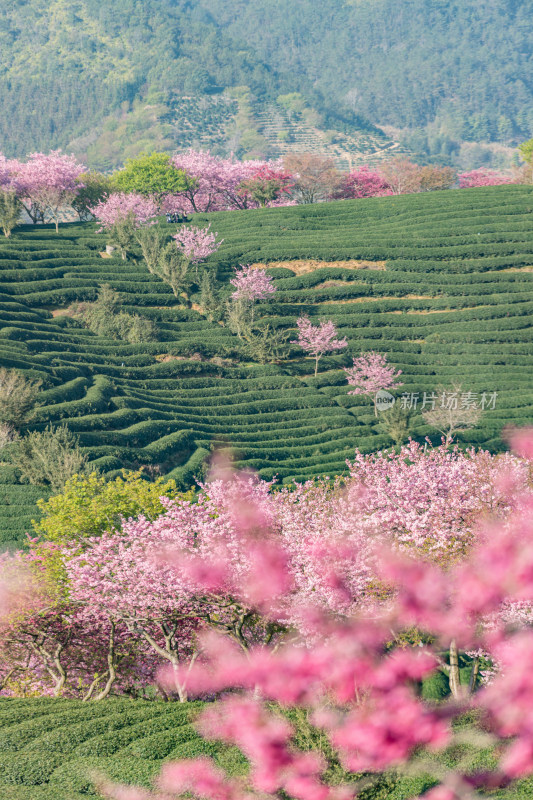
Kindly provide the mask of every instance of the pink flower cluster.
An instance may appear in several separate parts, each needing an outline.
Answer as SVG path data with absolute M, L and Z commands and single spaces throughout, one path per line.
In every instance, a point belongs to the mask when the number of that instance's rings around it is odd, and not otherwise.
M 333 195 L 334 199 L 343 199 L 386 196 L 394 194 L 393 193 L 386 180 L 379 170 L 364 165 L 348 173 L 344 176 L 340 187 Z
M 354 797 L 353 788 L 329 786 L 324 777 L 326 762 L 317 752 L 303 752 L 294 747 L 292 726 L 270 708 L 271 701 L 304 708 L 314 726 L 325 734 L 347 771 L 368 772 L 400 767 L 415 756 L 420 746 L 436 751 L 454 742 L 451 720 L 473 706 L 481 710 L 498 739 L 501 754 L 497 771 L 481 773 L 452 771 L 444 776 L 439 765 L 441 784 L 425 796 L 440 800 L 467 800 L 476 789 L 493 789 L 513 778 L 533 773 L 533 683 L 533 632 L 529 629 L 508 628 L 505 622 L 486 624 L 487 612 L 497 613 L 504 599 L 533 599 L 533 501 L 529 485 L 529 466 L 507 457 L 507 463 L 493 459 L 492 468 L 503 475 L 510 465 L 515 478 L 512 495 L 506 497 L 500 512 L 504 517 L 497 526 L 478 522 L 477 538 L 458 563 L 442 568 L 414 550 L 414 560 L 378 546 L 375 554 L 388 591 L 383 600 L 369 596 L 360 611 L 343 612 L 336 618 L 303 604 L 298 611 L 311 633 L 303 642 L 291 637 L 281 648 L 254 647 L 247 655 L 237 647 L 224 647 L 221 640 L 205 640 L 204 658 L 189 670 L 191 688 L 240 691 L 245 696 L 228 698 L 209 708 L 200 718 L 200 731 L 206 736 L 238 745 L 250 760 L 253 795 L 275 797 L 280 790 L 300 800 Z M 453 635 L 461 647 L 489 653 L 502 666 L 490 685 L 468 698 L 457 694 L 452 704 L 426 705 L 414 688 L 437 668 L 439 655 Z M 249 788 L 227 779 L 202 762 L 165 767 L 160 786 L 167 792 L 190 791 L 194 797 L 211 798 L 250 798 Z M 234 525 L 248 537 L 253 526 L 250 503 L 258 502 L 257 513 L 261 530 L 272 513 L 248 487 L 242 512 L 236 507 Z M 433 648 L 390 648 L 389 641 L 414 623 L 434 635 Z M 265 588 L 262 594 L 262 613 L 277 621 L 284 614 L 277 595 Z M 423 460 L 412 445 L 411 453 L 403 452 L 404 470 Z M 451 502 L 458 476 L 442 490 Z M 267 547 L 253 556 L 271 563 Z M 110 789 L 110 797 L 129 797 L 120 790 Z M 346 583 L 343 569 L 336 575 L 339 587 Z M 457 462 L 478 458 L 455 453 Z M 233 485 L 230 490 L 236 502 L 240 490 Z M 277 529 L 276 518 L 269 520 L 273 535 Z M 484 499 L 490 504 L 493 499 L 488 486 Z M 364 494 L 362 508 L 373 502 Z M 280 562 L 277 570 L 292 569 Z M 304 531 L 310 518 L 304 514 Z
M 176 234 L 172 237 L 176 242 L 177 247 L 189 260 L 192 264 L 197 264 L 203 261 L 216 252 L 224 240 L 216 240 L 217 234 L 210 231 L 211 223 L 206 228 L 202 228 L 193 226 L 189 227 L 181 227 Z
M 74 156 L 65 155 L 58 150 L 48 154 L 38 153 L 29 154 L 27 161 L 19 163 L 15 168 L 16 181 L 22 196 L 31 199 L 41 196 L 48 197 L 49 193 L 59 192 L 65 196 L 75 196 L 77 189 L 76 178 L 87 169 L 76 160 Z
M 0 189 L 9 189 L 14 187 L 15 179 L 15 163 L 18 167 L 18 163 L 8 159 L 0 152 Z
M 458 175 L 459 184 L 459 188 L 469 188 L 489 186 L 513 183 L 515 180 L 511 175 L 485 168 L 480 168 L 468 172 L 462 173 Z
M 235 276 L 229 281 L 237 290 L 230 296 L 235 300 L 244 300 L 252 302 L 259 300 L 264 300 L 276 292 L 276 287 L 272 283 L 272 277 L 268 275 L 264 269 L 255 268 L 250 265 L 241 265 L 241 268 L 236 270 Z
M 251 198 L 250 192 L 242 189 L 245 182 L 256 179 L 278 180 L 282 186 L 282 194 L 287 195 L 289 178 L 280 161 L 271 162 L 258 160 L 242 161 L 231 158 L 226 159 L 207 152 L 190 149 L 174 156 L 172 162 L 176 168 L 184 170 L 191 179 L 189 187 L 182 193 L 174 198 L 173 205 L 167 210 L 180 211 L 186 213 L 225 210 L 235 210 L 258 207 L 258 203 Z M 277 204 L 286 204 L 278 199 Z
M 153 224 L 158 214 L 157 204 L 151 199 L 135 193 L 113 193 L 89 210 L 101 224 L 99 231 L 108 230 L 118 223 L 130 218 L 136 228 L 146 224 Z
M 401 370 L 396 371 L 394 367 L 387 364 L 387 355 L 370 351 L 353 359 L 353 367 L 345 369 L 349 385 L 356 387 L 348 393 L 352 395 L 365 394 L 373 394 L 382 389 L 386 390 L 397 388 L 403 384 L 396 381 L 401 374 Z
M 32 220 L 42 222 L 47 218 L 55 222 L 57 230 L 60 211 L 65 207 L 70 205 L 82 186 L 77 180 L 86 169 L 82 164 L 78 163 L 75 157 L 64 154 L 59 150 L 48 153 L 33 153 L 28 156 L 27 161 L 8 160 L 0 153 L 0 187 L 16 191 L 26 210 Z

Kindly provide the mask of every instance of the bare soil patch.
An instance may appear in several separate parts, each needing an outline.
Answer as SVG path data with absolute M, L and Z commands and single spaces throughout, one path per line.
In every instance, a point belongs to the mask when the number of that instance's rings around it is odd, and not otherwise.
M 460 312 L 470 310 L 475 310 L 488 307 L 487 305 L 482 305 L 478 306 L 457 308 L 437 309 L 425 310 L 407 310 L 405 311 L 401 310 L 389 311 L 383 313 L 390 314 L 400 314 L 419 315 L 438 314 L 445 313 Z
M 74 303 L 69 306 L 64 308 L 46 308 L 45 310 L 50 312 L 54 318 L 61 316 L 67 316 L 72 318 L 75 317 L 75 307 L 76 303 Z
M 297 275 L 309 273 L 324 268 L 331 268 L 353 270 L 363 269 L 378 270 L 386 270 L 386 261 L 377 261 L 353 260 L 338 261 L 300 260 L 282 261 L 263 263 L 253 263 L 251 267 L 260 269 L 269 268 L 286 268 L 291 270 Z
M 316 304 L 322 305 L 341 304 L 375 302 L 393 300 L 418 299 L 431 300 L 435 298 L 431 296 L 407 295 L 402 297 L 394 296 L 377 296 L 352 298 L 335 300 L 322 301 Z M 404 313 L 427 313 L 423 311 L 407 311 Z

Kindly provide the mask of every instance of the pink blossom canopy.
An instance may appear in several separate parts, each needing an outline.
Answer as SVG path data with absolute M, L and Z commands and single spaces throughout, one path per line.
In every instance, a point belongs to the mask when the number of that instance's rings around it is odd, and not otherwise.
M 193 264 L 197 264 L 206 259 L 217 251 L 224 240 L 216 240 L 217 233 L 210 232 L 211 222 L 206 228 L 202 228 L 193 226 L 189 227 L 181 227 L 176 234 L 172 237 L 176 242 L 177 247 Z
M 16 179 L 21 194 L 30 198 L 36 194 L 58 191 L 62 193 L 75 195 L 78 188 L 76 181 L 79 175 L 85 171 L 86 167 L 78 162 L 74 156 L 63 154 L 59 149 L 48 154 L 40 153 L 31 153 L 26 162 L 20 162 L 16 168 Z
M 394 389 L 402 385 L 397 379 L 401 374 L 401 370 L 396 371 L 393 365 L 388 365 L 386 355 L 374 351 L 370 351 L 353 359 L 353 366 L 345 369 L 349 385 L 356 387 L 348 393 L 352 395 L 365 394 L 374 394 L 380 390 Z
M 297 344 L 307 352 L 315 356 L 346 347 L 348 343 L 346 338 L 338 339 L 338 332 L 334 322 L 330 320 L 321 322 L 317 325 L 313 325 L 308 316 L 302 316 L 297 320 L 298 332 L 298 339 L 291 342 Z
M 171 160 L 176 168 L 184 170 L 191 179 L 189 188 L 174 199 L 172 210 L 180 209 L 186 213 L 255 208 L 259 204 L 251 198 L 249 192 L 243 192 L 241 188 L 243 182 L 264 174 L 279 176 L 280 180 L 286 181 L 287 176 L 283 169 L 281 161 L 268 162 L 259 160 L 239 161 L 232 158 L 227 159 L 213 155 L 208 151 L 196 151 L 190 148 L 187 152 L 175 154 Z M 278 200 L 279 205 L 289 204 L 291 200 Z
M 130 217 L 137 228 L 145 224 L 154 222 L 158 212 L 157 206 L 153 200 L 142 195 L 133 193 L 112 193 L 89 210 L 101 224 L 103 229 L 109 229 L 119 221 L 123 221 Z
M 246 300 L 251 301 L 260 300 L 264 300 L 276 292 L 276 287 L 272 283 L 272 277 L 268 275 L 264 269 L 254 268 L 250 265 L 241 265 L 241 268 L 236 270 L 235 276 L 229 281 L 237 290 L 231 295 L 234 300 Z
M 393 193 L 382 174 L 376 169 L 364 165 L 353 170 L 345 176 L 341 187 L 334 195 L 335 198 L 353 198 L 376 197 L 392 195 Z
M 458 175 L 459 183 L 459 188 L 469 188 L 508 184 L 514 182 L 513 176 L 485 168 L 481 168 L 466 172 Z

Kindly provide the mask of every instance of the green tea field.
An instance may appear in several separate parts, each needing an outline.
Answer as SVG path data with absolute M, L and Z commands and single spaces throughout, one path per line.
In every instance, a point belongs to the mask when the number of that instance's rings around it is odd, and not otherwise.
M 0 700 L 0 794 L 4 800 L 73 800 L 89 797 L 101 797 L 94 785 L 95 775 L 103 776 L 126 783 L 149 785 L 164 761 L 208 755 L 230 773 L 246 771 L 246 762 L 238 750 L 203 740 L 190 723 L 198 711 L 199 703 L 180 704 L 155 702 L 136 702 L 116 698 L 98 706 L 70 700 Z
M 187 704 L 135 701 L 123 698 L 111 698 L 102 703 L 90 704 L 68 699 L 4 699 L 0 700 L 0 795 L 3 800 L 82 800 L 102 797 L 96 785 L 102 778 L 127 785 L 151 787 L 163 764 L 169 761 L 208 756 L 230 776 L 245 777 L 248 769 L 246 760 L 237 748 L 203 739 L 195 730 L 194 720 L 203 704 L 196 702 Z M 409 800 L 435 783 L 429 775 L 406 776 L 386 773 L 373 779 L 370 786 L 357 796 L 362 800 Z M 492 800 L 526 800 L 531 797 L 532 780 L 526 779 L 517 782 L 511 787 L 491 793 Z M 491 753 L 487 751 L 475 762 L 479 768 L 493 764 Z M 434 758 L 439 763 L 453 764 L 458 754 L 447 754 Z
M 312 320 L 333 319 L 350 346 L 322 359 L 315 379 L 313 362 L 294 344 L 285 360 L 264 365 L 246 359 L 240 340 L 221 324 L 210 322 L 197 310 L 180 307 L 169 288 L 137 261 L 101 257 L 106 241 L 93 224 L 64 224 L 57 235 L 50 226 L 24 227 L 0 242 L 0 363 L 42 380 L 41 404 L 30 426 L 37 431 L 63 422 L 77 434 L 93 465 L 106 473 L 140 465 L 153 465 L 185 487 L 190 486 L 214 446 L 232 446 L 238 465 L 252 467 L 264 477 L 288 481 L 341 473 L 356 447 L 369 452 L 392 444 L 368 397 L 350 395 L 344 370 L 361 351 L 378 350 L 403 372 L 401 392 L 416 396 L 458 380 L 466 392 L 493 394 L 495 401 L 476 428 L 459 437 L 459 441 L 498 450 L 504 447 L 500 432 L 506 423 L 524 424 L 533 420 L 533 328 L 533 186 L 506 186 L 337 202 L 287 208 L 195 215 L 196 226 L 210 222 L 224 242 L 209 263 L 228 295 L 234 267 L 250 262 L 269 266 L 277 292 L 257 310 L 275 327 L 294 332 L 298 315 L 308 314 Z M 99 286 L 107 283 L 120 294 L 126 311 L 139 313 L 156 323 L 158 341 L 135 345 L 96 336 L 65 313 L 72 301 L 94 301 Z M 0 547 L 14 547 L 23 540 L 43 489 L 17 484 L 12 467 L 0 465 Z M 417 412 L 412 434 L 419 439 L 435 434 Z

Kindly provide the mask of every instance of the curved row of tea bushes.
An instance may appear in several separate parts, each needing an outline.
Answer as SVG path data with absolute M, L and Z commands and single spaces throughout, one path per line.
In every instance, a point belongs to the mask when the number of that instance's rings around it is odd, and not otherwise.
M 127 784 L 148 786 L 165 761 L 207 755 L 230 774 L 244 774 L 247 768 L 246 761 L 236 748 L 225 747 L 202 739 L 191 724 L 201 708 L 200 702 L 186 704 L 138 701 L 110 697 L 106 702 L 93 705 L 71 700 L 31 699 L 0 699 L 0 796 L 17 800 L 48 798 L 52 800 L 74 800 L 100 796 L 94 785 L 95 772 Z

